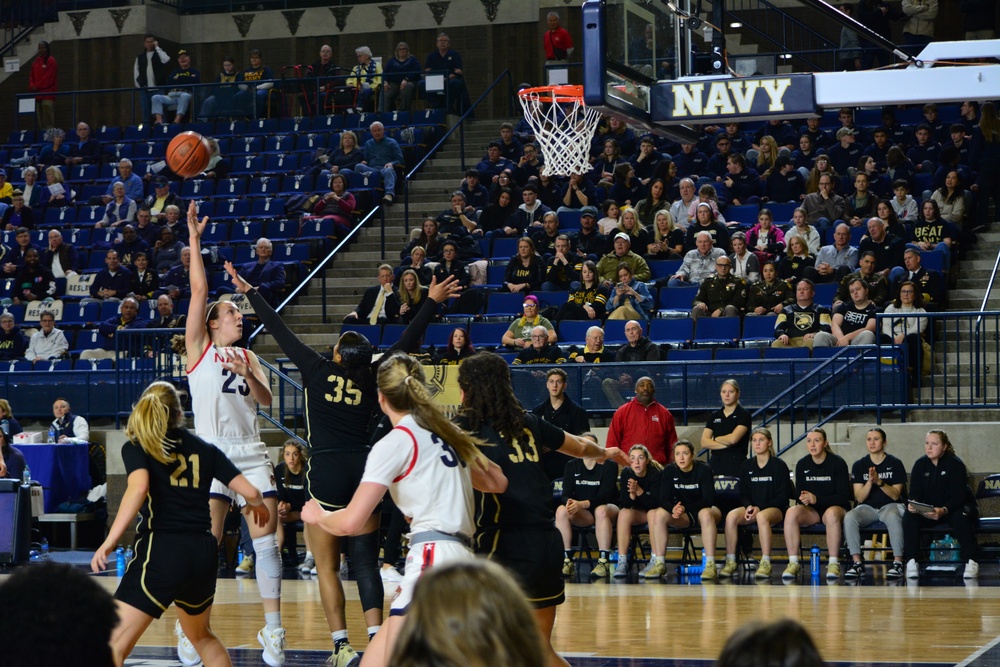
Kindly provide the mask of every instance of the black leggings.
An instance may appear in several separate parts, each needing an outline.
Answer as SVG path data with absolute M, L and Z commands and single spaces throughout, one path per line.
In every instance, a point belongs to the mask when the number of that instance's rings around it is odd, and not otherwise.
M 389 514 L 389 517 L 385 539 L 383 546 L 383 563 L 395 566 L 400 557 L 401 549 L 401 538 L 406 526 L 405 518 L 399 509 L 387 494 L 384 501 L 384 512 Z
M 351 570 L 356 579 L 363 611 L 376 608 L 381 609 L 384 601 L 384 589 L 378 566 L 378 544 L 379 530 L 367 534 L 352 536 L 348 541 L 348 550 Z

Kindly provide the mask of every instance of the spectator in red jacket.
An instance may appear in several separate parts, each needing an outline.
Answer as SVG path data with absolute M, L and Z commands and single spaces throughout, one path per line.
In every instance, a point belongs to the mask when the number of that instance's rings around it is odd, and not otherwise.
M 39 126 L 46 130 L 55 127 L 54 120 L 54 102 L 55 98 L 51 93 L 57 92 L 57 81 L 58 69 L 56 60 L 51 56 L 48 42 L 41 40 L 38 44 L 38 54 L 32 65 L 29 77 L 29 91 L 36 94 L 36 114 Z
M 655 400 L 655 384 L 651 377 L 643 376 L 638 379 L 635 386 L 635 397 L 620 407 L 615 413 L 608 431 L 607 447 L 622 447 L 627 449 L 636 444 L 645 445 L 654 459 L 661 464 L 665 465 L 673 461 L 672 451 L 677 439 L 674 419 L 668 409 Z

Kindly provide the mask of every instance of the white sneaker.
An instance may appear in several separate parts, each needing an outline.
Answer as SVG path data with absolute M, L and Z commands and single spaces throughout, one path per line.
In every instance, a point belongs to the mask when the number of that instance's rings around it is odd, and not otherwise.
M 915 579 L 919 578 L 919 568 L 917 563 L 914 559 L 910 559 L 906 565 L 906 578 L 911 579 Z
M 978 578 L 979 571 L 979 567 L 977 562 L 970 559 L 966 565 L 963 575 L 963 579 L 974 579 Z
M 317 569 L 314 565 L 309 571 L 309 573 L 313 576 L 317 576 Z
M 187 638 L 184 633 L 178 619 L 175 623 L 174 633 L 177 638 L 177 652 L 179 661 L 186 667 L 196 667 L 202 664 L 201 658 L 193 645 Z
M 305 574 L 310 572 L 315 566 L 315 562 L 314 558 L 311 554 L 307 554 L 303 562 L 299 567 L 299 571 Z
M 395 567 L 389 568 L 380 568 L 380 573 L 383 583 L 401 583 L 403 580 L 403 575 L 399 573 Z
M 342 579 L 347 579 L 349 575 L 349 562 L 345 559 L 341 561 L 340 570 L 340 575 Z
M 284 665 L 285 661 L 284 648 L 285 650 L 285 631 L 282 627 L 269 632 L 266 627 L 259 631 L 257 638 L 263 649 L 262 657 L 265 663 L 271 667 L 280 667 Z

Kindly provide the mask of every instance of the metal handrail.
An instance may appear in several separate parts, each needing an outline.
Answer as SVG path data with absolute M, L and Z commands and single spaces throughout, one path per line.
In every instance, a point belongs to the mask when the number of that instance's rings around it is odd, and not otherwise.
M 409 184 L 417 172 L 421 169 L 425 162 L 432 158 L 443 144 L 455 131 L 459 129 L 461 168 L 464 174 L 466 167 L 464 149 L 464 122 L 473 112 L 485 98 L 505 77 L 508 82 L 508 114 L 513 113 L 513 91 L 512 75 L 509 69 L 505 69 L 485 90 L 469 108 L 462 115 L 456 124 L 445 133 L 433 147 L 429 149 L 422 159 L 404 176 L 404 232 L 409 234 Z
M 739 0 L 738 7 L 732 6 L 724 8 L 727 19 L 741 22 L 745 28 L 750 30 L 761 38 L 773 44 L 787 52 L 791 52 L 800 57 L 800 51 L 789 44 L 790 40 L 799 41 L 798 37 L 802 34 L 801 41 L 808 43 L 817 43 L 833 45 L 828 38 L 769 2 L 765 0 Z M 780 17 L 780 41 L 748 20 L 753 17 L 760 17 L 766 25 L 774 17 Z M 807 58 L 801 58 L 815 71 L 820 71 L 820 66 Z M 786 27 L 788 24 L 798 32 L 792 32 Z M 743 15 L 736 15 L 736 11 L 742 11 Z
M 312 270 L 287 296 L 274 310 L 279 312 L 294 299 L 317 274 L 321 275 L 322 311 L 322 321 L 327 322 L 326 281 L 325 267 L 333 260 L 335 256 L 362 228 L 377 213 L 381 215 L 382 223 L 382 242 L 384 247 L 385 235 L 384 212 L 382 205 L 376 205 L 362 220 L 359 224 L 346 235 L 331 251 L 328 255 L 318 262 Z M 264 330 L 264 325 L 260 323 L 248 338 L 248 347 L 251 346 L 254 338 Z

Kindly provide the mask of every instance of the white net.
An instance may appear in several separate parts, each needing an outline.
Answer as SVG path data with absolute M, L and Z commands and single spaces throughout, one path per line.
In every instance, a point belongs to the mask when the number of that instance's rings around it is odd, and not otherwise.
M 544 157 L 543 174 L 549 176 L 558 175 L 583 174 L 593 169 L 589 161 L 590 146 L 600 118 L 600 112 L 593 108 L 587 107 L 583 101 L 581 86 L 558 86 L 557 87 L 528 89 L 518 92 L 526 120 L 531 126 Z

